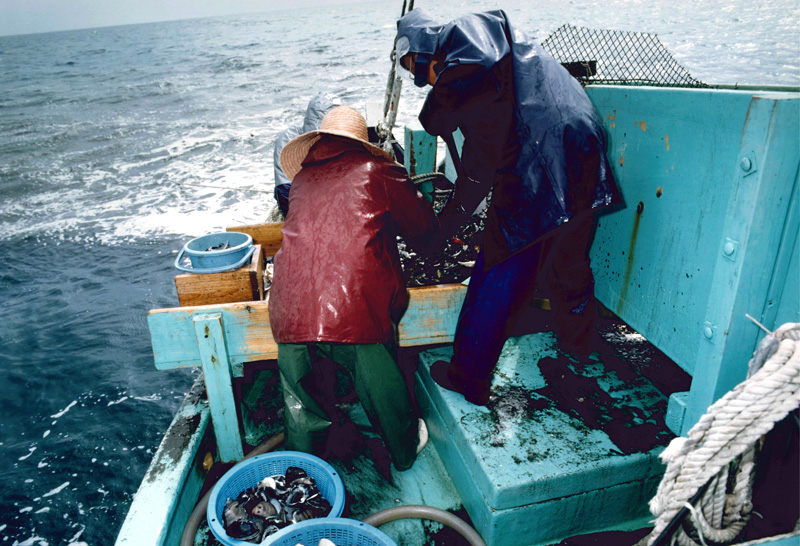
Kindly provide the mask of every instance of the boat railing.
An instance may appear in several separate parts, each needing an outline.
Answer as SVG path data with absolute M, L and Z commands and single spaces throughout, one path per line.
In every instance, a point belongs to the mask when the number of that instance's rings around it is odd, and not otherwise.
M 233 377 L 243 377 L 245 362 L 277 359 L 277 345 L 271 333 L 267 300 L 213 305 L 159 309 L 151 311 L 148 318 L 156 368 L 163 370 L 196 366 L 203 369 L 220 457 L 222 461 L 233 461 L 242 458 L 242 436 L 237 417 L 237 404 L 234 396 Z M 458 312 L 467 288 L 459 284 L 413 288 L 409 290 L 410 300 L 408 308 L 398 327 L 398 343 L 402 348 L 452 342 Z

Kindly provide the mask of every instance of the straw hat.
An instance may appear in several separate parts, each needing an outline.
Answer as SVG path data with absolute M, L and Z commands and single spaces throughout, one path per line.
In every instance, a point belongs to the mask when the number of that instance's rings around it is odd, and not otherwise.
M 368 131 L 365 119 L 357 110 L 347 106 L 338 106 L 325 115 L 321 123 L 320 129 L 305 133 L 289 141 L 284 147 L 280 155 L 280 161 L 281 167 L 289 180 L 293 180 L 302 167 L 302 163 L 305 159 L 311 147 L 324 135 L 333 135 L 345 137 L 356 141 L 362 144 L 366 150 L 376 156 L 385 158 L 394 161 L 393 157 L 381 148 L 368 142 Z

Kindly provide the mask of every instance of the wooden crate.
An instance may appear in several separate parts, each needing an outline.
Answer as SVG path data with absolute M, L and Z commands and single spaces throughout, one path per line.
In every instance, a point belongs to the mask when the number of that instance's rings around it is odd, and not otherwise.
M 253 301 L 261 301 L 264 297 L 264 276 L 265 258 L 263 249 L 261 245 L 254 245 L 255 247 L 250 263 L 236 270 L 219 273 L 197 274 L 183 274 L 175 276 L 175 281 L 180 307 Z

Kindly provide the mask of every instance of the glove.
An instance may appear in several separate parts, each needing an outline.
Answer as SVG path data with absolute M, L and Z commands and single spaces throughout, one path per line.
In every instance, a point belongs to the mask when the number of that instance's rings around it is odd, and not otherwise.
M 447 235 L 440 231 L 432 235 L 415 240 L 411 244 L 420 256 L 430 259 L 441 253 L 444 249 L 450 239 Z
M 458 192 L 455 191 L 438 216 L 440 227 L 439 231 L 428 237 L 417 240 L 411 245 L 422 255 L 431 257 L 442 252 L 446 246 L 452 239 L 470 220 L 472 210 L 466 209 L 461 203 Z

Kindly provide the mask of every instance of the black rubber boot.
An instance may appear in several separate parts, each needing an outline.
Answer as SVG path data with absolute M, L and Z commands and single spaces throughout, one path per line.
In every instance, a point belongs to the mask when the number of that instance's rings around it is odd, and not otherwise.
M 488 381 L 477 381 L 461 377 L 448 361 L 441 360 L 434 362 L 430 369 L 430 374 L 432 378 L 440 387 L 463 395 L 467 401 L 473 404 L 481 406 L 485 406 L 489 403 L 490 386 Z

